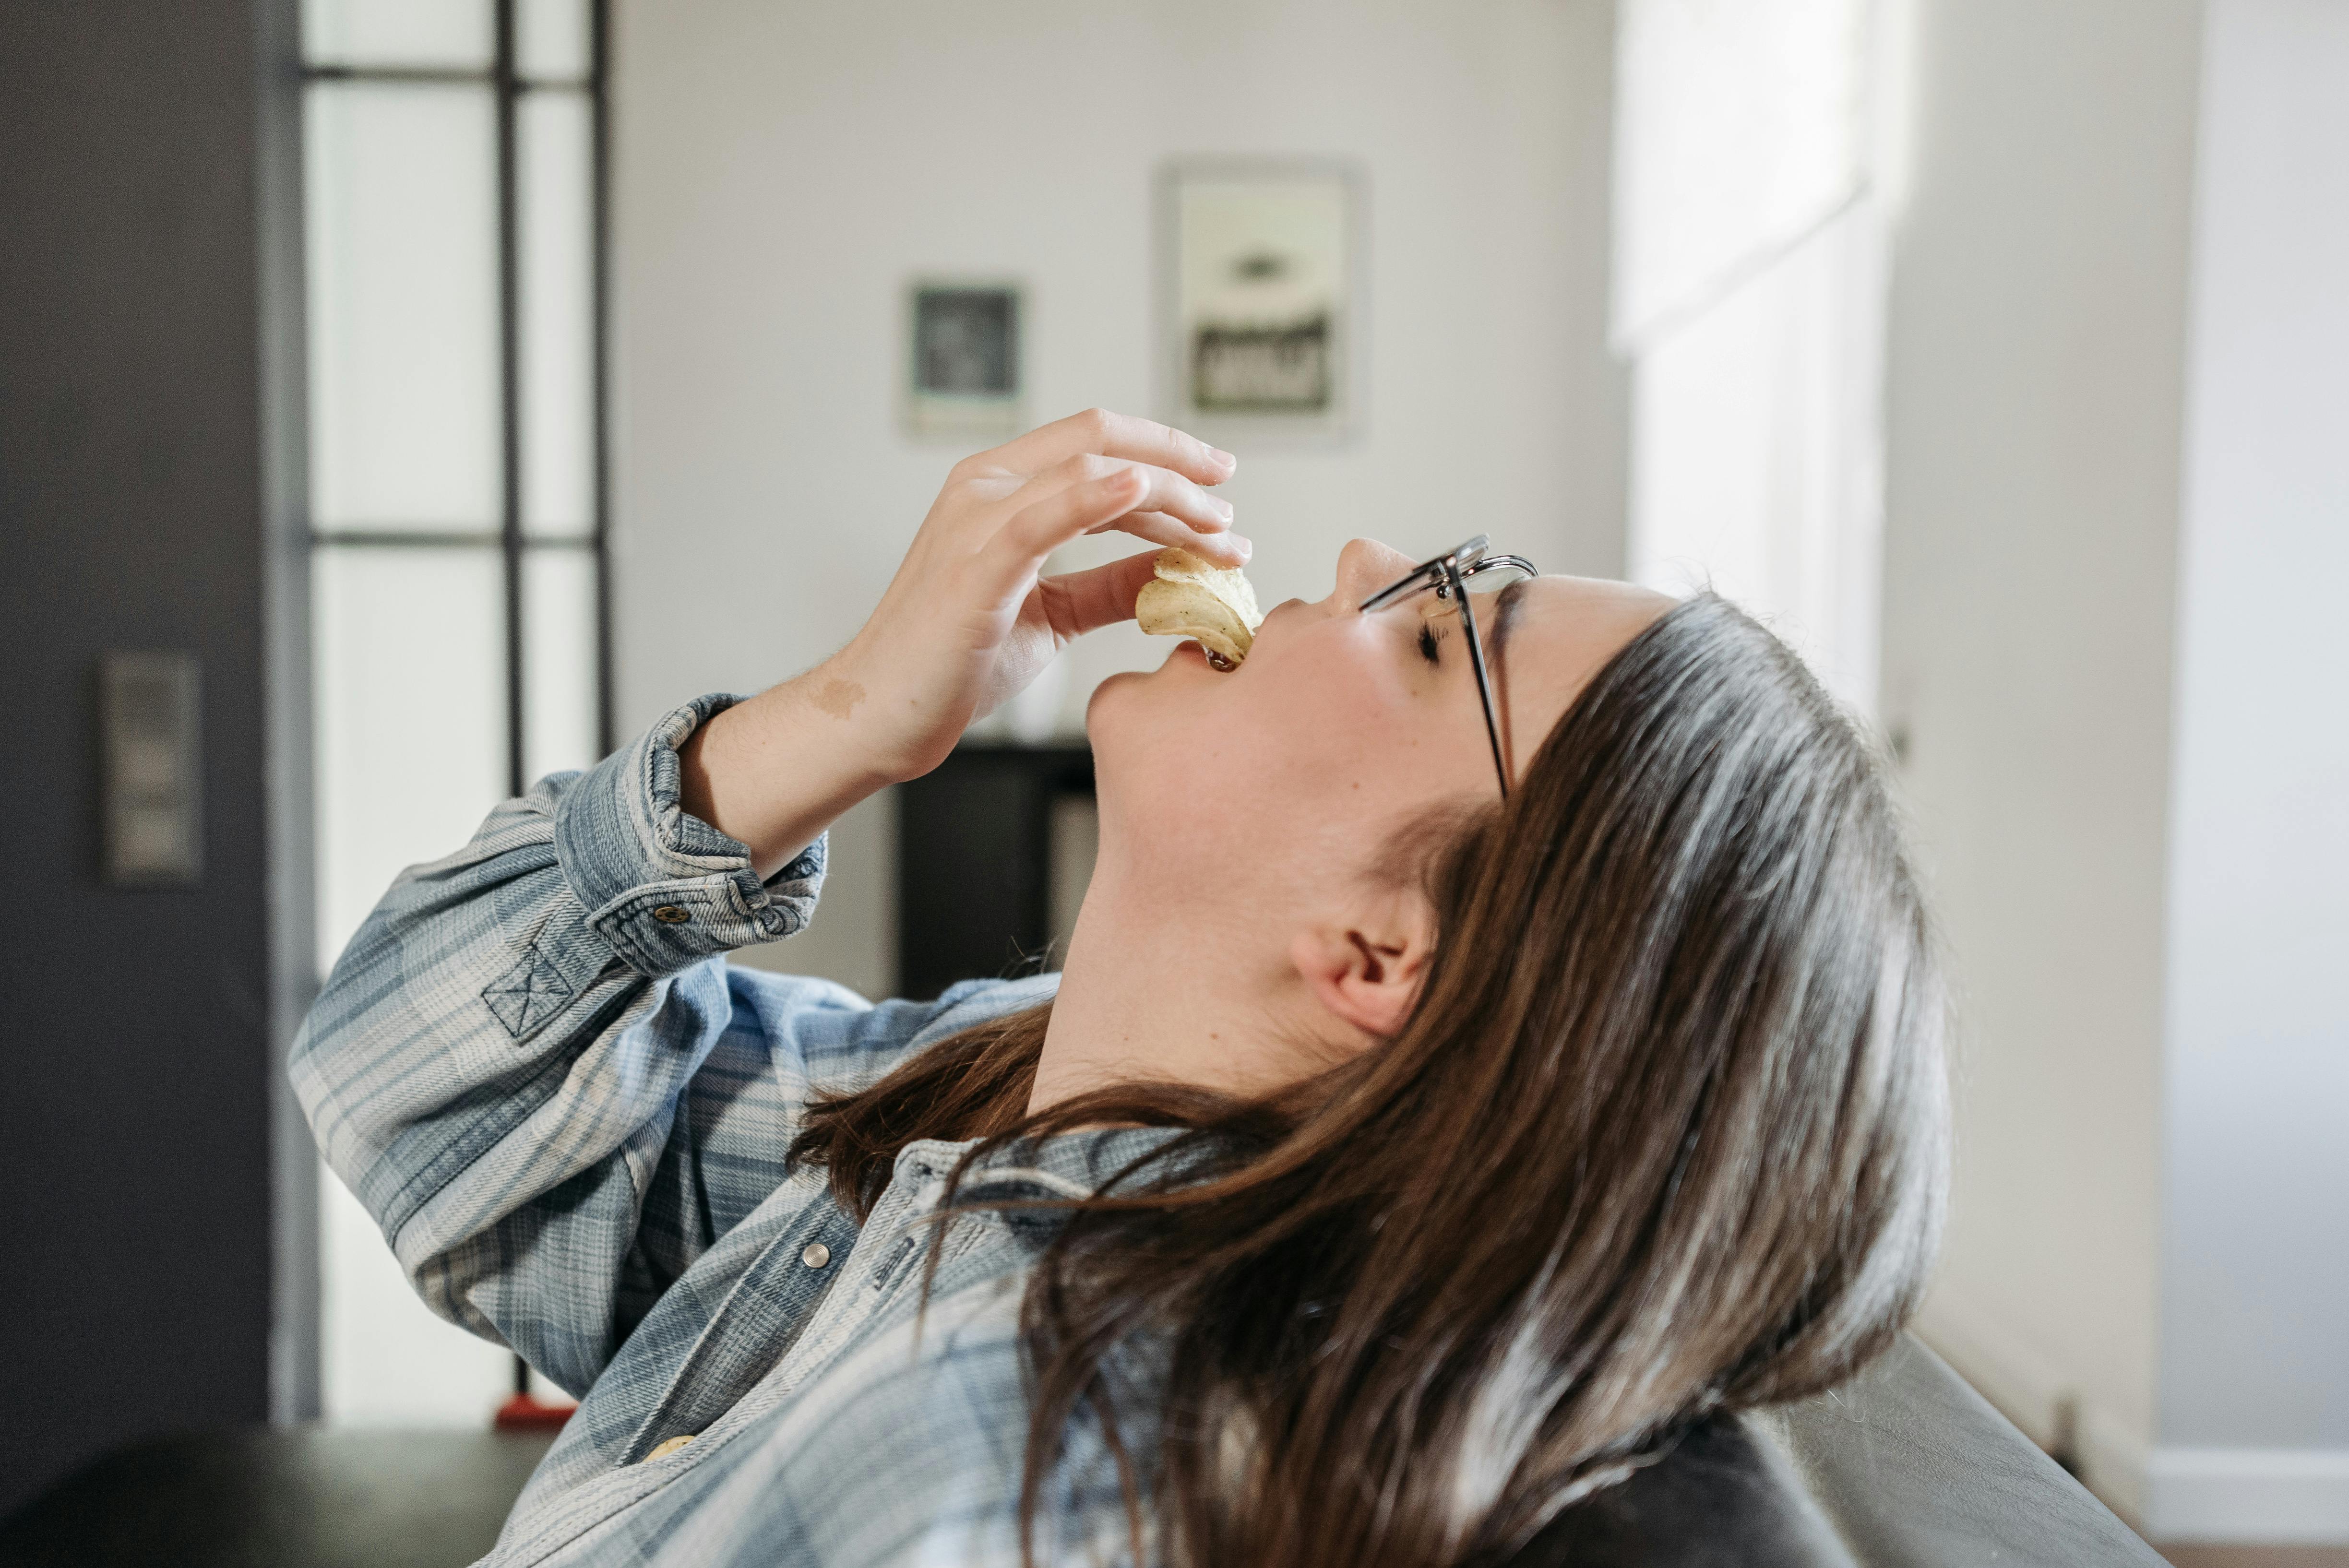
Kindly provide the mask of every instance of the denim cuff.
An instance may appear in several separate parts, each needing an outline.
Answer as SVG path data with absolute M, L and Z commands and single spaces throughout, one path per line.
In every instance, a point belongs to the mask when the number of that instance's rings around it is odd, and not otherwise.
M 588 923 L 631 969 L 653 978 L 676 974 L 715 954 L 796 934 L 811 922 L 824 872 L 827 841 L 822 836 L 763 883 L 753 872 L 747 846 L 682 810 L 679 748 L 698 727 L 740 698 L 717 694 L 698 698 L 668 714 L 636 741 L 608 757 L 559 795 L 554 812 L 554 841 L 565 883 L 589 913 Z

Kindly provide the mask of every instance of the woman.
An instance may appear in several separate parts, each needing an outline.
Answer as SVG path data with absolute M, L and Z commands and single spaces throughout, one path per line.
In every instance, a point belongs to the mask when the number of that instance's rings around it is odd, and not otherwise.
M 1366 541 L 1346 548 L 1329 599 L 1278 606 L 1234 674 L 1183 645 L 1158 672 L 1105 682 L 1089 711 L 1102 806 L 1101 857 L 1061 975 L 958 986 L 936 1003 L 871 1005 L 833 985 L 727 967 L 719 954 L 803 926 L 823 878 L 824 826 L 872 789 L 922 773 L 1068 639 L 1129 615 L 1150 558 L 1040 580 L 1050 550 L 1109 527 L 1235 565 L 1247 554 L 1214 489 L 1234 459 L 1165 427 L 1096 412 L 958 465 L 870 622 L 834 659 L 748 702 L 700 699 L 609 760 L 500 808 L 464 851 L 404 875 L 340 961 L 295 1052 L 294 1078 L 323 1145 L 438 1312 L 515 1348 L 584 1403 L 515 1508 L 496 1563 L 1477 1563 L 1504 1562 L 1558 1511 L 1707 1415 L 1826 1388 L 1882 1348 L 1915 1303 L 1939 1228 L 1944 1133 L 1938 1003 L 1923 917 L 1872 757 L 1791 655 L 1732 607 L 1589 581 L 1535 576 L 1496 593 L 1383 590 L 1412 562 Z

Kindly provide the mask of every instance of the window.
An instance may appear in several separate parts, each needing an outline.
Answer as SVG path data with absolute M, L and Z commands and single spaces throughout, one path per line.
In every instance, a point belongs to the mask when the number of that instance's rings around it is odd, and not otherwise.
M 305 171 L 320 965 L 327 967 L 401 867 L 446 853 L 465 841 L 492 805 L 551 770 L 587 766 L 609 746 L 602 408 L 603 0 L 304 0 Z M 328 1419 L 481 1424 L 514 1376 L 507 1354 L 434 1320 L 416 1300 L 367 1216 L 330 1174 L 322 1191 L 323 1378 Z
M 1833 691 L 1865 712 L 1875 706 L 1879 583 L 1883 181 L 1870 146 L 1875 107 L 1874 15 L 1865 0 L 1624 0 L 1619 21 L 1613 339 L 1632 367 L 1630 574 L 1675 593 L 1709 584 L 1762 616 L 1807 656 Z

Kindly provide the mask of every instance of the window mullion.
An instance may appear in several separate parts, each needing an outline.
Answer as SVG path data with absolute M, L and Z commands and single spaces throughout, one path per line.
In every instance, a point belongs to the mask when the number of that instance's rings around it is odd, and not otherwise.
M 589 78 L 591 152 L 591 253 L 592 515 L 595 562 L 597 754 L 608 754 L 617 745 L 614 699 L 614 658 L 609 556 L 609 481 L 607 410 L 607 326 L 609 181 L 608 108 L 610 0 L 590 0 Z
M 520 795 L 526 789 L 522 558 L 519 325 L 519 275 L 516 34 L 515 0 L 496 0 L 494 72 L 496 97 L 501 431 L 502 470 L 501 533 L 503 550 L 509 795 Z

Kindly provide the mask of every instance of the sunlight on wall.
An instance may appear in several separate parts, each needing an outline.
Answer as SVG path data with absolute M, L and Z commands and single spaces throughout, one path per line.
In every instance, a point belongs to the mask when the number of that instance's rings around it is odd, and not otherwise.
M 1767 0 L 1730 7 L 1680 0 L 1627 0 L 1618 37 L 1614 345 L 1633 367 L 1629 573 L 1675 594 L 1710 587 L 1756 613 L 1805 654 L 1838 696 L 1865 713 L 1875 707 L 1881 507 L 1880 409 L 1884 273 L 1881 208 L 1873 189 L 1877 54 L 1867 0 Z

